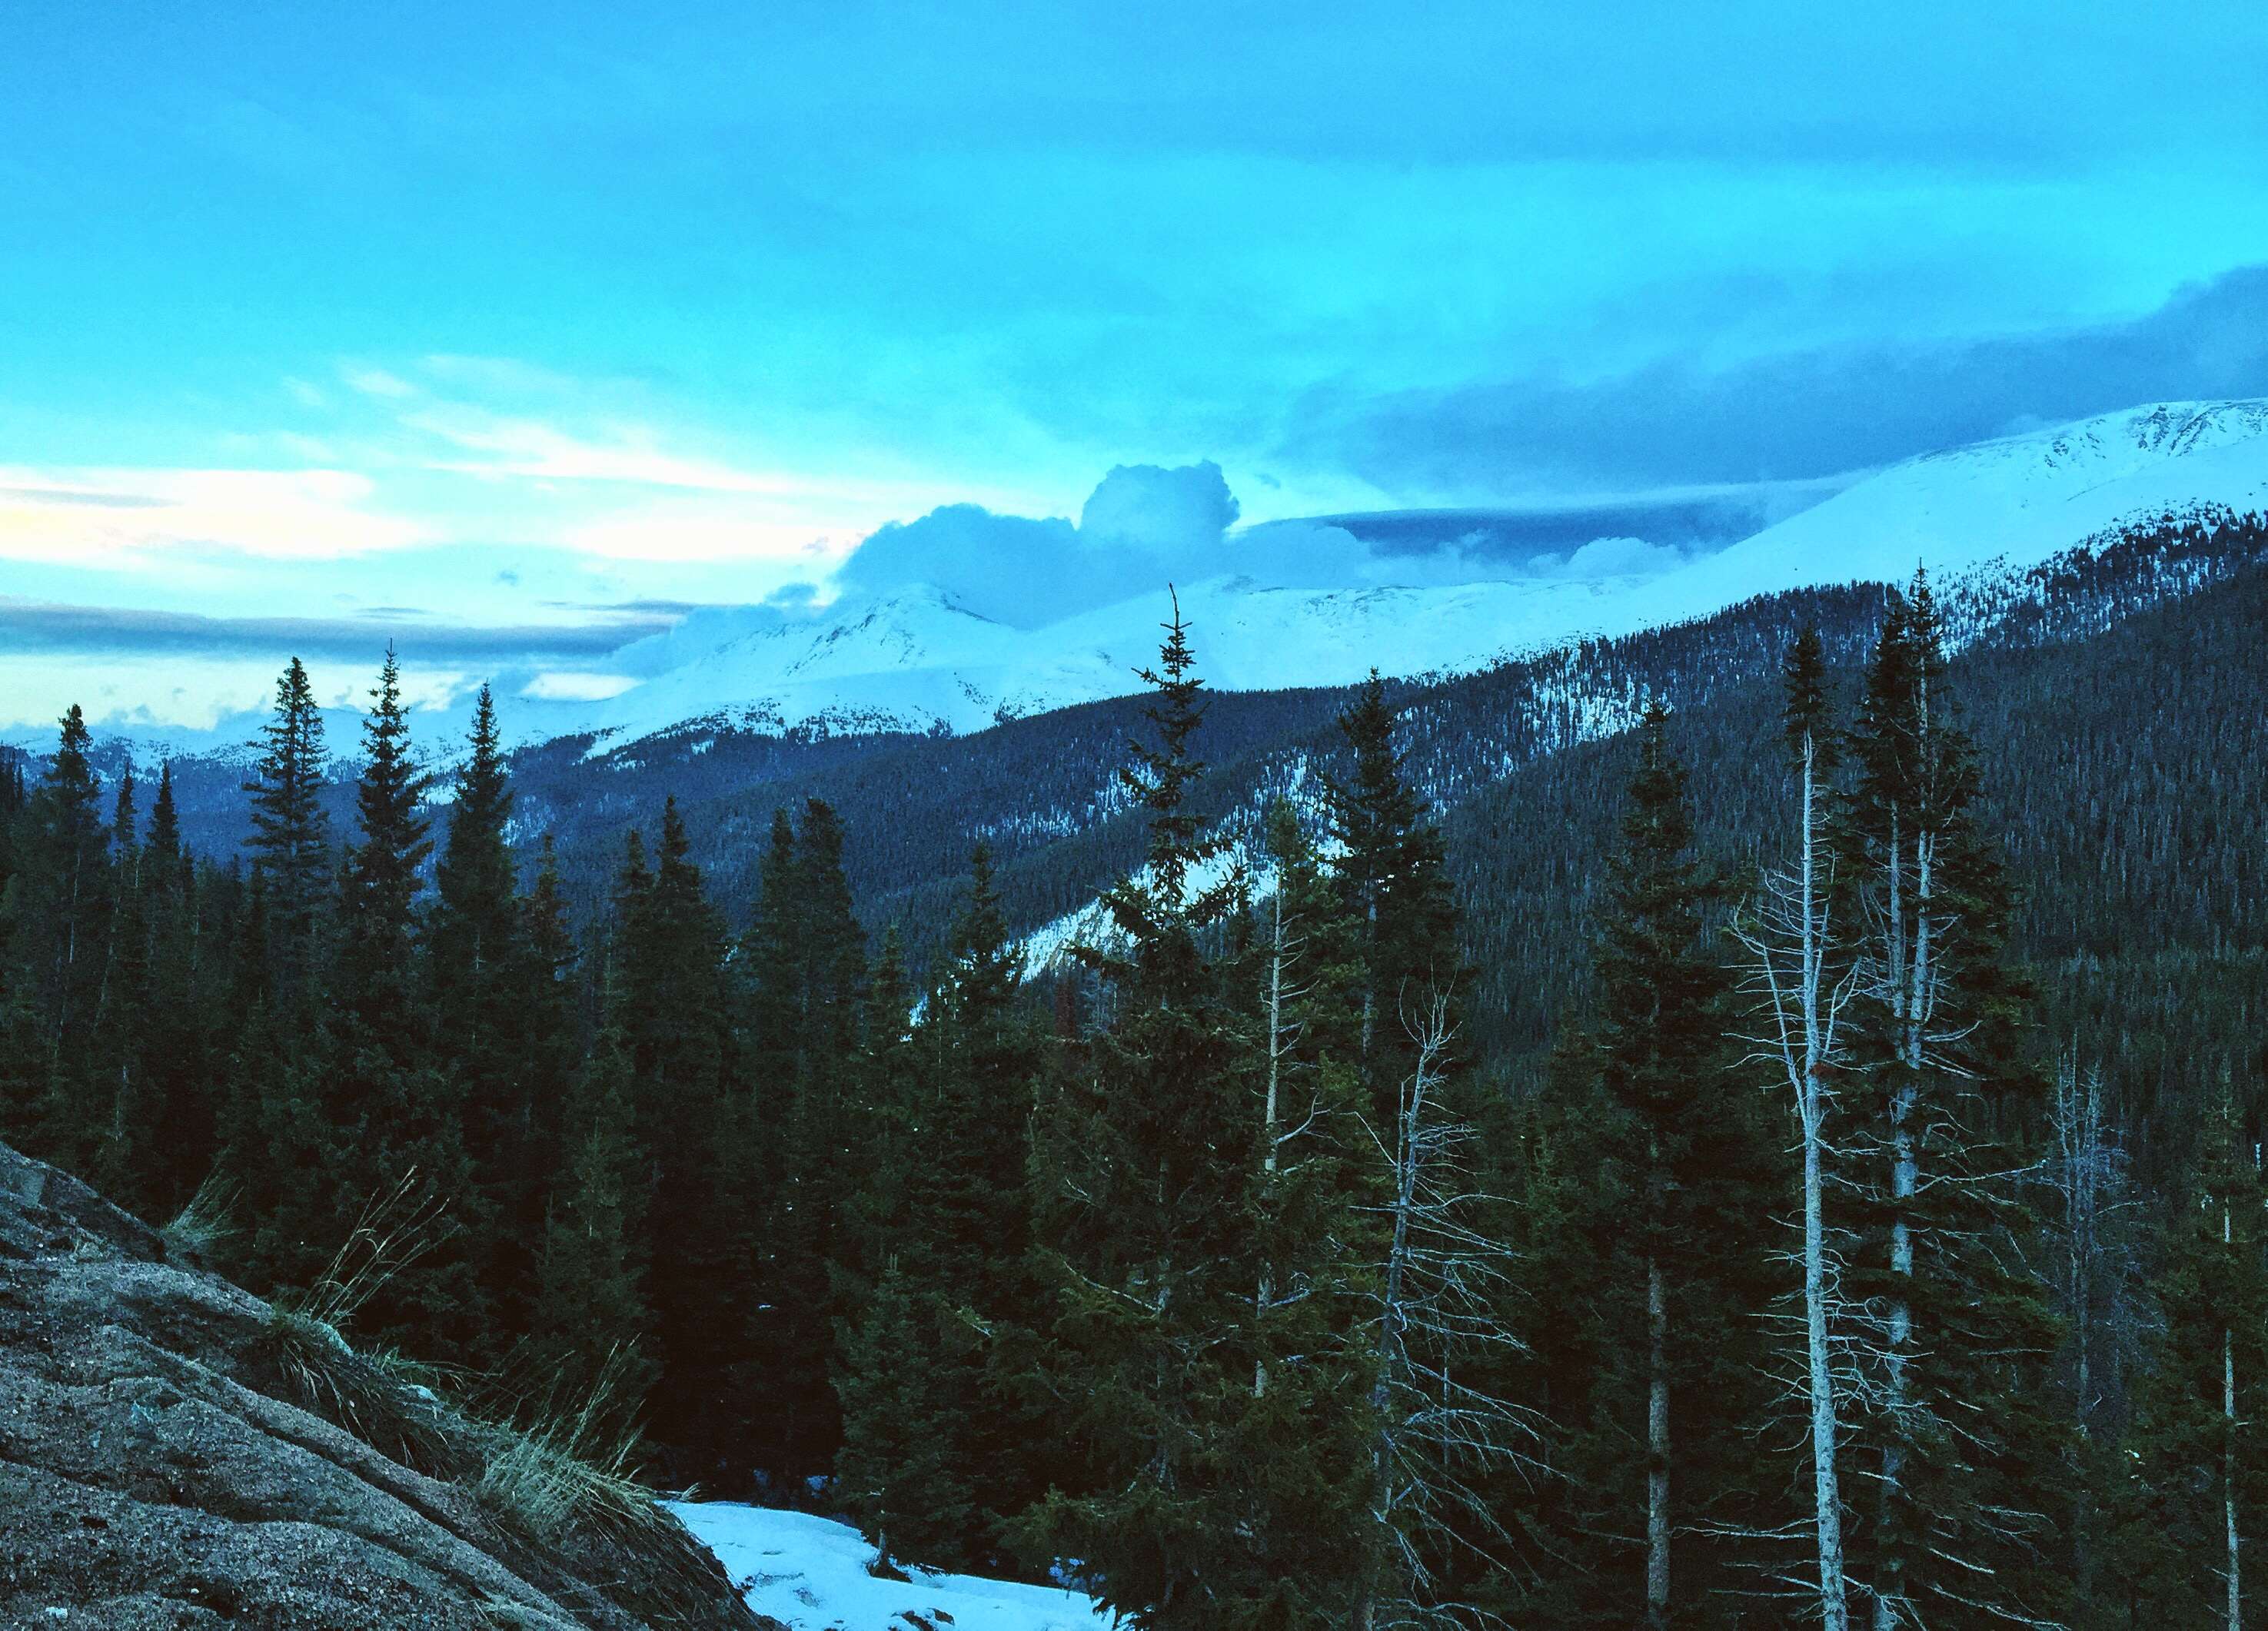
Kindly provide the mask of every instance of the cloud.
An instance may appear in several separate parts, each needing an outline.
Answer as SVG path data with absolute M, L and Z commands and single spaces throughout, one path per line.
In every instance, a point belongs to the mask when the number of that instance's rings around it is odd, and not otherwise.
M 882 527 L 857 548 L 834 578 L 838 593 L 880 595 L 925 584 L 967 610 L 1018 628 L 1036 628 L 1174 583 L 1235 577 L 1262 587 L 1301 590 L 1448 584 L 1540 577 L 1583 579 L 1659 572 L 1758 529 L 1774 511 L 1802 507 L 1787 495 L 1683 493 L 1580 508 L 1396 512 L 1274 521 L 1231 531 L 1240 509 L 1218 466 L 1208 462 L 1176 468 L 1117 467 L 1101 481 L 1082 508 L 1079 521 L 1002 515 L 974 504 L 944 506 L 914 522 Z M 694 617 L 665 638 L 672 645 L 725 638 L 723 626 Z M 784 595 L 772 604 L 796 611 Z
M 483 476 L 513 476 L 550 481 L 608 482 L 707 492 L 784 494 L 799 490 L 793 478 L 774 472 L 755 471 L 665 451 L 653 430 L 640 426 L 620 427 L 605 437 L 588 437 L 543 422 L 498 415 L 471 408 L 451 407 L 403 415 L 403 425 L 429 433 L 458 449 L 484 457 L 441 463 L 435 467 Z
M 1086 501 L 1078 525 L 1061 518 L 1036 518 L 1003 515 L 974 504 L 945 505 L 910 523 L 887 525 L 866 539 L 836 572 L 836 584 L 845 591 L 881 592 L 915 584 L 932 584 L 971 613 L 1020 628 L 1037 627 L 1173 580 L 1216 575 L 1229 569 L 1222 542 L 1239 510 L 1218 465 L 1209 462 L 1168 469 L 1154 466 L 1118 467 L 1107 474 Z
M 520 697 L 545 701 L 583 702 L 606 701 L 634 687 L 639 681 L 619 674 L 567 671 L 547 671 L 535 675 L 517 692 Z
M 403 608 L 376 608 L 357 617 L 214 617 L 186 613 L 0 599 L 0 643 L 17 651 L 246 654 L 268 661 L 292 652 L 369 658 L 393 640 L 404 655 L 431 663 L 553 657 L 594 658 L 673 626 L 674 616 L 658 613 L 621 614 L 601 624 L 437 624 Z
M 342 370 L 342 378 L 352 389 L 365 395 L 393 400 L 407 399 L 417 395 L 417 387 L 392 371 L 379 368 L 350 366 Z
M 31 470 L 0 468 L 0 558 L 95 566 L 124 564 L 154 552 L 183 547 L 219 547 L 275 559 L 321 559 L 410 547 L 425 537 L 417 523 L 379 510 L 370 477 L 342 469 L 99 469 Z
M 1237 519 L 1241 510 L 1218 466 L 1210 462 L 1172 470 L 1154 466 L 1122 466 L 1112 468 L 1083 505 L 1079 527 L 1082 540 L 1169 555 L 1193 546 L 1201 548 L 1215 546 Z
M 1592 380 L 1536 373 L 1474 381 L 1456 387 L 1368 394 L 1319 390 L 1295 406 L 1281 454 L 1349 470 L 1385 490 L 1483 493 L 1621 490 L 1634 487 L 1804 480 L 1862 469 L 2036 425 L 2058 423 L 2149 401 L 2204 400 L 2268 393 L 2268 267 L 2250 267 L 2184 290 L 2156 310 L 2132 320 L 1960 341 L 1884 342 L 1777 352 L 1728 367 L 1712 367 L 1687 356 Z
M 1539 555 L 1531 564 L 1537 576 L 1578 580 L 1592 580 L 1608 577 L 1656 575 L 1683 564 L 1687 557 L 1679 548 L 1631 536 L 1594 539 L 1564 556 Z

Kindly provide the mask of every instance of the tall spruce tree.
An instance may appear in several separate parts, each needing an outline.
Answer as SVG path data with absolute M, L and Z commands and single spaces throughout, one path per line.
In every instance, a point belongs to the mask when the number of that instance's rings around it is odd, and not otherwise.
M 1736 1604 L 1767 1579 L 1772 1561 L 1738 1539 L 1778 1527 L 1769 1492 L 1778 1481 L 1755 1453 L 1773 1392 L 1761 1341 L 1764 1314 L 1773 1296 L 1771 1222 L 1783 1190 L 1771 1153 L 1778 1141 L 1759 1095 L 1731 1070 L 1729 978 L 1703 922 L 1717 886 L 1695 861 L 1686 773 L 1669 748 L 1668 711 L 1653 702 L 1638 729 L 1638 762 L 1626 791 L 1618 849 L 1609 860 L 1597 965 L 1602 1019 L 1598 1054 L 1602 1102 L 1609 1113 L 1601 1142 L 1634 1203 L 1631 1216 L 1611 1220 L 1598 1245 L 1620 1282 L 1606 1293 L 1629 1312 L 1612 1370 L 1624 1388 L 1615 1413 L 1628 1423 L 1643 1486 L 1627 1509 L 1640 1523 L 1601 1515 L 1602 1530 L 1643 1534 L 1642 1591 L 1620 1612 L 1653 1627 L 1736 1621 Z
M 405 1185 L 438 1218 L 427 1250 L 373 1296 L 364 1316 L 370 1333 L 424 1356 L 458 1362 L 490 1354 L 494 1334 L 475 1268 L 490 1224 L 466 1150 L 463 1093 L 452 1061 L 438 1047 L 427 986 L 419 901 L 422 868 L 433 850 L 422 804 L 431 782 L 414 760 L 397 660 L 388 647 L 364 724 L 364 762 L 356 789 L 357 841 L 350 851 L 343 874 L 321 1104 L 332 1145 L 335 1240 L 343 1241 L 366 1211 Z
M 143 1026 L 141 1075 L 147 1106 L 133 1167 L 132 1194 L 153 1216 L 171 1216 L 187 1203 L 208 1174 L 216 1154 L 217 1097 L 211 1049 L 221 1027 L 214 1018 L 213 983 L 226 964 L 225 935 L 207 936 L 202 919 L 210 891 L 201 882 L 195 863 L 184 850 L 170 763 L 162 764 L 138 877 L 151 936 L 146 1006 Z
M 556 1155 L 535 1141 L 534 1062 L 545 1040 L 531 1027 L 546 993 L 522 940 L 526 928 L 508 833 L 512 801 L 492 695 L 485 684 L 476 695 L 468 753 L 458 772 L 436 872 L 437 897 L 429 935 L 437 1042 L 462 1085 L 466 1145 L 489 1230 L 478 1245 L 481 1281 L 487 1301 L 507 1326 L 524 1325 L 534 1288 L 535 1256 L 542 1231 L 542 1158 Z
M 145 1072 L 151 1002 L 151 903 L 139 826 L 137 788 L 129 759 L 120 770 L 112 819 L 111 909 L 92 1037 L 94 1081 L 84 1113 L 89 1120 L 87 1159 L 97 1181 L 109 1193 L 141 1205 L 143 1169 L 150 1163 L 149 1145 L 155 1134 L 154 1108 Z
M 1256 1203 L 1264 1140 L 1260 1038 L 1220 942 L 1243 890 L 1219 839 L 1205 835 L 1188 794 L 1204 768 L 1191 751 L 1203 711 L 1186 627 L 1176 615 L 1167 629 L 1147 715 L 1158 740 L 1135 743 L 1123 782 L 1150 814 L 1145 869 L 1105 895 L 1114 941 L 1077 949 L 1106 992 L 1104 1017 L 1042 1111 L 1036 1232 L 1060 1302 L 1042 1379 L 1066 1429 L 1090 1458 L 1083 1489 L 1054 1491 L 1028 1516 L 1024 1532 L 1044 1554 L 1072 1558 L 1105 1605 L 1145 1627 L 1293 1626 L 1348 1617 L 1358 1596 L 1363 1533 L 1356 1524 L 1367 1460 L 1332 1466 L 1329 1451 L 1341 1442 L 1302 1407 L 1350 1384 L 1344 1369 L 1320 1363 L 1310 1376 L 1283 1369 L 1262 1389 L 1255 1289 L 1269 1272 L 1292 1284 L 1295 1266 L 1265 1261 Z
M 1836 1084 L 1848 1053 L 1844 1016 L 1853 993 L 1851 962 L 1857 938 L 1848 892 L 1836 887 L 1833 783 L 1837 744 L 1822 641 L 1808 627 L 1792 642 L 1782 667 L 1783 734 L 1794 781 L 1794 839 L 1789 860 L 1765 872 L 1733 921 L 1751 997 L 1749 1056 L 1787 1090 L 1794 1113 L 1800 1157 L 1801 1355 L 1793 1392 L 1800 1395 L 1809 1464 L 1813 1576 L 1823 1631 L 1847 1631 L 1851 1610 L 1845 1568 L 1845 1401 L 1850 1378 L 1837 1362 L 1837 1267 L 1852 1237 L 1847 1227 L 1830 1228 L 1826 1209 L 1829 1166 L 1838 1127 Z
M 845 1444 L 839 1467 L 880 1513 L 923 1505 L 925 1469 L 941 1466 L 948 1479 L 917 1531 L 896 1524 L 909 1557 L 973 1569 L 1007 1565 L 1005 1524 L 1044 1488 L 1045 1422 L 1012 1386 L 1038 1297 L 1028 1269 L 1029 1201 L 1025 1181 L 1035 1092 L 1042 1064 L 1044 1039 L 1018 993 L 1022 954 L 1008 936 L 986 848 L 973 854 L 970 893 L 950 933 L 943 963 L 909 1046 L 894 1049 L 883 1030 L 905 1025 L 902 1000 L 888 997 L 896 942 L 890 940 L 874 971 L 867 1049 L 882 1075 L 862 1098 L 883 1139 L 866 1158 L 878 1249 L 895 1275 L 895 1289 L 865 1308 L 842 1341 Z M 891 1437 L 876 1439 L 891 1398 L 916 1398 L 901 1370 L 910 1363 L 927 1368 L 918 1390 L 939 1463 L 918 1458 L 891 1469 Z
M 1454 908 L 1448 887 L 1443 841 L 1395 744 L 1394 714 L 1386 702 L 1384 683 L 1374 670 L 1337 722 L 1351 764 L 1344 775 L 1325 779 L 1330 831 L 1340 849 L 1332 871 L 1359 934 L 1361 968 L 1361 1060 L 1375 1126 L 1393 1124 L 1400 1088 L 1414 1061 L 1414 1049 L 1403 1020 L 1405 1003 L 1421 1006 L 1425 993 L 1454 991 L 1460 981 Z
M 791 837 L 784 818 L 775 821 L 773 848 L 762 864 L 762 892 L 744 950 L 753 987 L 747 995 L 750 1092 L 770 1098 L 778 1132 L 762 1142 L 775 1174 L 762 1226 L 755 1364 L 765 1377 L 769 1400 L 759 1455 L 771 1475 L 799 1481 L 825 1473 L 841 1441 L 841 1401 L 833 1383 L 846 1289 L 856 1282 L 859 1240 L 857 1195 L 865 1178 L 862 1147 L 875 1128 L 862 1097 L 862 1021 L 865 1017 L 864 942 L 843 869 L 843 832 L 831 806 L 811 798 Z
M 2268 1191 L 2257 1142 L 2248 1137 L 2226 1075 L 2219 1104 L 2210 1114 L 2198 1169 L 2178 1198 L 2158 1282 L 2161 1323 L 2140 1388 L 2128 1451 L 2129 1478 L 2113 1495 L 2114 1534 L 2109 1566 L 2098 1589 L 2104 1624 L 2209 1626 L 2242 1631 L 2248 1580 L 2256 1587 L 2263 1571 L 2256 1549 L 2268 1510 L 2268 1451 L 2260 1425 L 2268 1402 Z
M 80 709 L 74 704 L 62 718 L 56 751 L 46 774 L 29 795 L 15 824 L 15 874 L 6 894 L 0 937 L 6 965 L 0 996 L 6 1046 L 0 1049 L 0 1135 L 37 1153 L 73 1163 L 85 1160 L 108 1102 L 93 1080 L 88 1038 L 103 1002 L 114 886 L 109 852 L 110 830 L 100 808 L 100 788 L 88 759 L 91 739 Z
M 332 874 L 327 819 L 320 797 L 328 780 L 322 719 L 310 681 L 300 660 L 294 657 L 279 678 L 271 717 L 262 730 L 254 779 L 244 785 L 251 804 L 251 834 L 247 844 L 267 885 L 269 946 L 264 955 L 264 978 L 271 997 L 288 1012 L 310 1005 Z
M 1854 1063 L 1864 1072 L 1863 1131 L 1841 1176 L 1863 1203 L 1854 1219 L 1865 1231 L 1843 1286 L 1865 1329 L 1875 1406 L 1855 1424 L 1854 1448 L 1871 1466 L 1874 1514 L 1850 1539 L 1852 1583 L 1867 1596 L 1875 1630 L 2057 1616 L 2067 1586 L 2057 1547 L 2067 1429 L 2051 1407 L 2045 1375 L 2058 1342 L 2043 1286 L 2023 1265 L 2037 1250 L 2037 1221 L 2011 1175 L 2028 1164 L 2011 1138 L 2038 1121 L 2042 1084 L 2020 1051 L 2025 990 L 2004 955 L 2009 896 L 1999 859 L 1976 817 L 1979 766 L 1950 704 L 1938 615 L 1926 582 L 1918 577 L 1910 594 L 1892 594 L 1848 745 L 1855 781 L 1845 815 L 1845 859 L 1866 929 L 1852 1014 Z
M 613 1024 L 620 1030 L 630 1065 L 634 1139 L 651 1169 L 646 1259 L 659 1377 L 654 1393 L 653 1429 L 686 1476 L 739 1488 L 746 1476 L 751 1402 L 733 1380 L 745 1348 L 744 1276 L 754 1251 L 752 1222 L 735 1201 L 738 1175 L 726 1142 L 740 1120 L 728 1113 L 729 1042 L 722 919 L 707 898 L 681 814 L 673 798 L 665 804 L 652 874 L 646 874 L 643 849 L 633 841 L 618 892 Z

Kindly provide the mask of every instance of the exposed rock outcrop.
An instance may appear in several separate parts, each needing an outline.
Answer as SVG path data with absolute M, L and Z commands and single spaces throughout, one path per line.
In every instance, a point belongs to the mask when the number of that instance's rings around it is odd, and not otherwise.
M 717 1561 L 664 1512 L 531 1514 L 482 1488 L 477 1476 L 504 1439 L 335 1344 L 316 1385 L 278 1335 L 290 1328 L 268 1304 L 172 1252 L 162 1236 L 67 1175 L 0 1145 L 0 1627 L 200 1627 L 222 1624 L 350 1631 L 666 1627 L 758 1631 L 765 1625 L 737 1599 Z

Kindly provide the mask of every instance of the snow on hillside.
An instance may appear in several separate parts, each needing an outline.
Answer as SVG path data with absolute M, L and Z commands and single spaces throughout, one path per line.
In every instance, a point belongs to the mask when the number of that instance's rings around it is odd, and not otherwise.
M 2268 400 L 2154 405 L 1913 459 L 1845 486 L 1831 496 L 1746 539 L 1659 573 L 1569 577 L 1541 564 L 1409 556 L 1411 582 L 1286 588 L 1233 569 L 1179 587 L 1203 674 L 1221 689 L 1351 684 L 1372 668 L 1410 678 L 1469 672 L 1506 657 L 1535 656 L 1587 636 L 1614 636 L 1708 614 L 1750 597 L 1817 584 L 1905 578 L 1919 562 L 1941 574 L 2017 571 L 2127 523 L 2212 510 L 2268 511 Z M 1134 671 L 1153 660 L 1170 603 L 1162 583 L 1037 628 L 992 621 L 928 584 L 843 598 L 814 613 L 768 606 L 707 608 L 608 658 L 609 678 L 629 688 L 597 700 L 510 698 L 504 719 L 516 744 L 593 731 L 595 755 L 670 729 L 976 731 L 1003 720 L 1138 690 Z M 419 709 L 414 728 L 437 768 L 453 762 L 468 727 L 469 696 L 444 709 Z M 207 732 L 151 732 L 136 759 L 201 752 L 247 739 L 261 720 L 247 715 Z M 335 750 L 357 740 L 352 714 L 328 717 Z M 1233 534 L 1219 546 L 1225 569 L 1255 565 Z M 1395 557 L 1366 557 L 1368 575 L 1396 571 Z M 1 738 L 42 745 L 51 731 L 44 726 Z M 1452 567 L 1476 581 L 1442 582 Z
M 890 1581 L 867 1573 L 877 1552 L 853 1528 L 814 1516 L 728 1502 L 674 1502 L 670 1507 L 700 1542 L 714 1552 L 751 1608 L 800 1631 L 1104 1631 L 1112 1619 L 1085 1595 L 1064 1590 L 914 1570 L 910 1582 Z
M 1279 587 L 1233 572 L 1182 586 L 1179 600 L 1208 681 L 1234 690 L 1352 683 L 1373 665 L 1398 676 L 1456 673 L 1591 635 L 1615 636 L 1709 613 L 1755 595 L 1815 584 L 1906 577 L 1919 562 L 1942 573 L 1999 563 L 2020 569 L 2123 523 L 2213 506 L 2268 510 L 2268 400 L 2152 406 L 1915 459 L 1884 470 L 1749 538 L 1661 574 L 1583 579 L 1505 572 L 1477 582 L 1314 589 Z M 983 619 L 930 587 L 840 600 L 814 618 L 756 608 L 707 613 L 619 654 L 636 687 L 590 708 L 586 722 L 618 743 L 696 717 L 759 726 L 977 730 L 1009 718 L 1138 689 L 1132 671 L 1152 659 L 1169 606 L 1163 585 L 1036 629 Z
M 1643 586 L 1621 606 L 1615 634 L 1701 614 L 1754 596 L 1816 584 L 1858 580 L 1903 581 L 1921 563 L 1941 574 L 1997 563 L 2029 568 L 2098 533 L 2170 513 L 2179 517 L 2218 508 L 2268 511 L 2268 400 L 2210 404 L 2162 404 L 1918 458 L 1890 467 L 1761 533 Z

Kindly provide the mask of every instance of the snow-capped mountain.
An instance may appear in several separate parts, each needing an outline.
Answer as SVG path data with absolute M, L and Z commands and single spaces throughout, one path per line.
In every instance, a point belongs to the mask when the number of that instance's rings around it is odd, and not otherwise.
M 1374 666 L 1395 675 L 1459 673 L 1591 635 L 1613 636 L 1706 614 L 1755 595 L 1825 582 L 1904 578 L 1918 563 L 1942 574 L 2001 563 L 2020 569 L 2107 530 L 2169 513 L 2268 510 L 2268 400 L 2154 405 L 1913 459 L 1858 481 L 1820 503 L 1720 550 L 1655 573 L 1575 578 L 1508 567 L 1475 582 L 1285 588 L 1233 569 L 1178 590 L 1207 680 L 1226 689 L 1349 684 Z M 1152 658 L 1170 602 L 1163 584 L 1036 629 L 988 621 L 930 586 L 841 600 L 808 617 L 762 608 L 710 612 L 618 654 L 621 672 L 637 682 L 575 722 L 616 742 L 707 716 L 751 728 L 976 730 L 1016 716 L 1138 689 L 1134 671 Z

